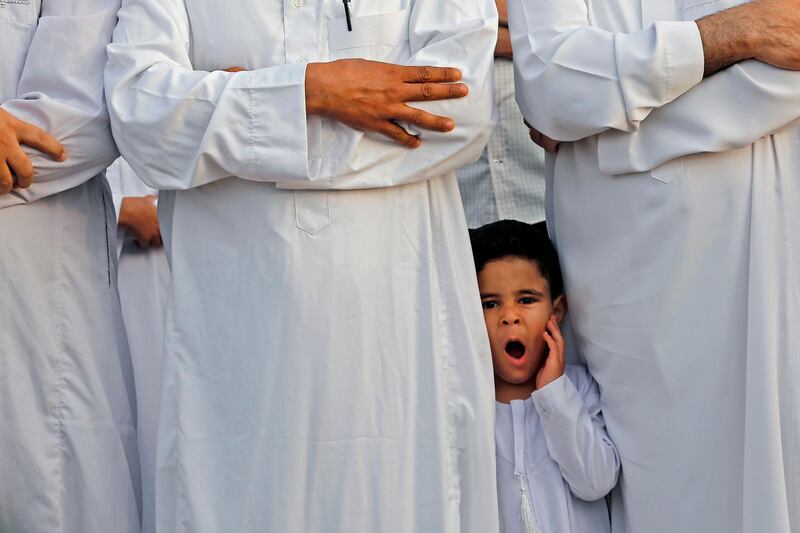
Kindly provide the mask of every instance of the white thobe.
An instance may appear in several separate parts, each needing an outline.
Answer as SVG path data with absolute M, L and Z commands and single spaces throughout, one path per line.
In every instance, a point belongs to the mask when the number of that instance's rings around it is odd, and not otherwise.
M 119 229 L 117 235 L 119 260 L 118 283 L 122 313 L 130 351 L 136 389 L 137 421 L 137 438 L 141 467 L 142 489 L 142 529 L 144 533 L 155 532 L 155 461 L 162 372 L 163 329 L 170 276 L 168 263 L 163 247 L 142 248 L 126 230 Z M 158 196 L 158 191 L 144 184 L 123 159 L 119 158 L 106 172 L 118 218 L 123 198 L 130 197 Z
M 381 0 L 351 2 L 353 32 L 347 30 L 342 2 L 331 0 L 243 1 L 232 4 L 208 0 L 128 0 L 122 8 L 107 71 L 112 125 L 123 155 L 146 183 L 158 188 L 162 230 L 173 273 L 165 330 L 164 378 L 157 458 L 157 524 L 159 532 L 413 532 L 490 532 L 498 530 L 494 461 L 492 372 L 466 227 L 453 170 L 478 158 L 492 129 L 491 65 L 498 18 L 493 0 Z M 464 99 L 420 105 L 456 119 L 457 128 L 451 133 L 422 132 L 423 146 L 411 151 L 379 135 L 359 132 L 332 121 L 305 117 L 304 62 L 358 57 L 412 65 L 450 65 L 461 69 L 471 94 Z M 235 74 L 217 70 L 232 66 L 249 69 Z
M 528 120 L 550 137 L 574 142 L 562 144 L 551 166 L 549 226 L 561 254 L 573 323 L 591 372 L 602 389 L 604 416 L 622 459 L 622 478 L 612 506 L 614 532 L 749 533 L 785 533 L 800 528 L 800 397 L 800 230 L 800 129 L 792 123 L 800 116 L 800 73 L 781 70 L 753 61 L 744 62 L 703 80 L 703 49 L 693 20 L 737 3 L 731 0 L 617 0 L 590 3 L 580 0 L 553 2 L 513 0 L 509 8 L 520 104 Z
M 115 24 L 119 0 L 28 0 L 0 3 L 0 106 L 16 118 L 39 126 L 63 142 L 70 158 L 60 163 L 34 149 L 24 147 L 37 170 L 34 185 L 0 197 L 0 397 L 0 531 L 34 533 L 133 533 L 139 531 L 138 480 L 133 382 L 116 289 L 116 259 L 113 252 L 115 224 L 110 192 L 101 172 L 116 156 L 103 97 L 103 69 L 106 59 L 105 47 Z
M 616 449 L 607 434 L 600 406 L 600 397 L 597 384 L 583 367 L 568 364 L 564 375 L 533 393 L 529 399 L 496 404 L 496 442 L 498 495 L 502 533 L 526 533 L 521 512 L 521 499 L 527 497 L 533 523 L 540 533 L 606 533 L 610 531 L 609 515 L 605 497 L 616 484 L 619 470 L 619 459 Z

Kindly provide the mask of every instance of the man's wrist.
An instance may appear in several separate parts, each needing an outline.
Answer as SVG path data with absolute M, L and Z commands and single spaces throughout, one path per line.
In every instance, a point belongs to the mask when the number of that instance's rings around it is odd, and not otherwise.
M 323 63 L 309 63 L 306 68 L 305 77 L 305 84 L 306 114 L 308 117 L 322 114 L 323 106 L 322 88 L 325 84 L 320 81 L 326 65 Z
M 753 4 L 745 4 L 700 19 L 696 21 L 702 41 L 705 60 L 704 76 L 708 76 L 718 71 L 726 68 L 738 62 L 756 57 L 763 45 L 763 33 L 760 28 L 761 19 L 755 15 Z

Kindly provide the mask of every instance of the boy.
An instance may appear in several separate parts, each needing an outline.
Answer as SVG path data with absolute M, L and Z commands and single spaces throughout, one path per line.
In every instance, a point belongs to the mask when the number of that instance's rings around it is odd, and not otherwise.
M 583 367 L 564 364 L 564 341 L 558 327 L 567 308 L 557 254 L 543 227 L 507 220 L 489 224 L 470 232 L 485 321 L 490 341 L 495 377 L 497 478 L 501 528 L 502 533 L 597 533 L 610 531 L 607 505 L 604 498 L 616 484 L 620 462 L 616 448 L 606 433 L 597 384 Z

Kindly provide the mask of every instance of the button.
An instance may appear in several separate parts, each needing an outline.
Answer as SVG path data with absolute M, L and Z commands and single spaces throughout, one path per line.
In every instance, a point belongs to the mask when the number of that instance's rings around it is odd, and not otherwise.
M 302 7 L 304 3 L 304 0 L 293 0 L 293 5 L 298 8 Z

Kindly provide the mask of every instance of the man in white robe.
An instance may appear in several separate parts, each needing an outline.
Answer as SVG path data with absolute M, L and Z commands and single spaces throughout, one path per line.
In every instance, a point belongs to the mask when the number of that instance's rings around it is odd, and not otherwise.
M 541 144 L 553 146 L 542 135 L 562 142 L 550 160 L 548 225 L 561 255 L 574 326 L 592 374 L 601 386 L 604 416 L 622 458 L 622 475 L 612 506 L 613 532 L 682 533 L 789 533 L 800 529 L 800 254 L 800 128 L 800 74 L 771 65 L 798 69 L 800 7 L 795 0 L 761 0 L 739 7 L 736 0 L 612 0 L 607 2 L 510 0 L 509 8 L 519 104 Z
M 156 470 L 156 517 L 158 532 L 371 532 L 493 533 L 498 527 L 494 465 L 492 371 L 463 212 L 453 170 L 479 157 L 492 128 L 491 66 L 498 18 L 493 0 L 245 1 L 230 3 L 207 0 L 127 0 L 121 11 L 106 73 L 112 126 L 123 155 L 143 181 L 162 190 L 159 200 L 162 233 L 173 273 L 165 330 L 165 356 Z M 453 69 L 421 68 L 428 65 L 460 68 L 462 85 Z M 245 72 L 223 72 L 230 67 L 243 67 Z
M 138 503 L 139 481 L 133 382 L 116 289 L 115 227 L 112 199 L 102 172 L 117 155 L 110 131 L 103 93 L 103 70 L 106 59 L 105 47 L 114 28 L 119 0 L 28 0 L 0 2 L 0 228 L 0 441 L 0 531 L 12 533 L 135 533 L 140 531 Z
M 156 206 L 158 191 L 147 186 L 138 177 L 124 159 L 120 158 L 106 171 L 117 215 L 118 284 L 123 318 L 130 352 L 136 390 L 137 420 L 137 441 L 139 449 L 142 483 L 142 532 L 149 533 L 155 532 L 155 461 L 162 372 L 163 331 L 170 276 L 168 263 L 162 244 Z

